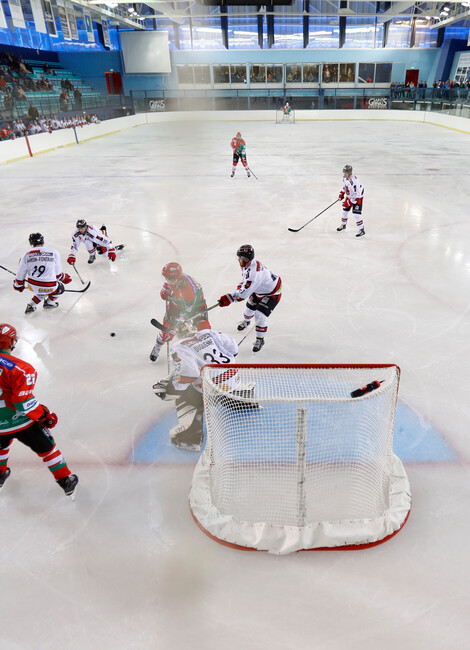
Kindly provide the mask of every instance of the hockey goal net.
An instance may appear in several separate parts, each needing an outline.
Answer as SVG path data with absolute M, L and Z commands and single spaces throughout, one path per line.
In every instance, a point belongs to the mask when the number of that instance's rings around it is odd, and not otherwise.
M 292 109 L 289 114 L 285 114 L 283 110 L 277 110 L 276 113 L 276 124 L 281 123 L 279 124 L 284 124 L 295 123 L 295 110 Z
M 190 507 L 196 522 L 210 537 L 226 545 L 244 549 L 264 550 L 280 554 L 309 549 L 372 546 L 395 535 L 405 523 L 411 507 L 409 482 L 402 463 L 392 450 L 394 420 L 400 371 L 396 365 L 228 365 L 208 365 L 201 370 L 207 434 L 206 445 L 194 472 L 190 495 Z M 351 392 L 374 381 L 381 382 L 378 388 L 354 399 Z M 235 383 L 243 389 L 234 392 Z

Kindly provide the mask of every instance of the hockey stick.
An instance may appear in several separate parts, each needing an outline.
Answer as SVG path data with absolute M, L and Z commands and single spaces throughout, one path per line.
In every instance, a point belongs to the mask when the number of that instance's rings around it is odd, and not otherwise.
M 79 273 L 75 265 L 76 264 L 72 264 L 72 265 L 80 280 L 83 286 L 85 283 Z
M 321 212 L 315 216 L 298 229 L 288 228 L 288 231 L 294 232 L 298 232 L 301 230 L 322 214 L 329 209 L 338 202 L 342 200 L 338 198 L 338 199 L 326 208 Z
M 87 281 L 89 282 L 82 288 L 84 289 L 76 290 L 68 289 L 64 289 L 64 292 L 66 292 L 83 293 L 87 291 L 91 284 L 91 281 Z
M 1 265 L 0 264 L 0 268 L 10 273 L 11 274 L 16 276 L 16 273 L 15 273 L 7 268 Z
M 249 328 L 246 334 L 245 335 L 237 344 L 238 348 L 240 346 L 250 333 L 252 333 L 253 329 L 256 328 L 257 325 L 261 319 L 261 316 L 257 316 L 259 317 L 253 322 L 253 326 Z
M 164 332 L 172 331 L 172 329 L 165 326 L 153 317 L 150 321 L 151 325 Z M 210 307 L 194 314 L 189 318 L 183 320 L 182 322 L 186 322 L 189 320 L 191 320 L 197 316 L 209 311 L 219 306 L 219 304 L 217 303 Z
M 259 179 L 256 175 L 252 170 L 251 168 L 248 168 L 251 173 L 256 179 L 257 180 L 259 181 Z
M 166 343 L 167 361 L 167 371 L 168 375 L 170 375 L 170 371 L 169 346 L 169 341 L 168 339 Z M 168 312 L 168 297 L 166 300 L 166 315 Z

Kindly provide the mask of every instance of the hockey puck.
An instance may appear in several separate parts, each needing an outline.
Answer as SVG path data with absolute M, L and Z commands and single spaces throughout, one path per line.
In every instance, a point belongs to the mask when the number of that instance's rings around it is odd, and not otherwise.
M 116 336 L 115 332 L 111 332 L 110 335 L 112 337 Z

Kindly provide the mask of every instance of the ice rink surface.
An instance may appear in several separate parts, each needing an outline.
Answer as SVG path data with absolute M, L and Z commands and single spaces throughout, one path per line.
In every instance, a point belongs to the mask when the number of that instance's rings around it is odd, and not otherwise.
M 1 264 L 15 270 L 30 233 L 39 230 L 61 254 L 64 266 L 77 217 L 99 227 L 104 222 L 115 244 L 127 244 L 114 265 L 101 257 L 90 267 L 83 247 L 76 266 L 91 286 L 85 295 L 63 294 L 58 310 L 23 315 L 29 295 L 13 292 L 10 274 L 1 272 L 1 321 L 15 325 L 21 337 L 15 352 L 38 370 L 37 397 L 60 417 L 54 437 L 80 481 L 75 503 L 64 497 L 39 459 L 17 441 L 10 457 L 11 476 L 0 494 L 2 560 L 0 608 L 2 613 L 1 650 L 62 648 L 69 649 L 314 650 L 462 649 L 470 646 L 470 505 L 469 368 L 470 220 L 468 209 L 469 136 L 430 124 L 346 122 L 270 123 L 172 123 L 136 128 L 2 167 Z M 402 455 L 411 482 L 413 507 L 407 526 L 389 543 L 363 551 L 300 553 L 282 557 L 230 550 L 205 537 L 191 519 L 187 501 L 196 454 L 170 448 L 167 435 L 172 405 L 155 398 L 151 384 L 166 375 L 165 354 L 153 366 L 148 359 L 156 335 L 149 318 L 163 316 L 164 305 L 159 296 L 162 265 L 176 260 L 203 285 L 209 305 L 238 285 L 240 274 L 235 252 L 240 244 L 252 243 L 260 260 L 283 278 L 283 299 L 270 318 L 265 348 L 255 357 L 247 340 L 240 349 L 240 362 L 397 363 L 402 371 L 399 398 L 404 417 Z M 351 218 L 346 232 L 336 233 L 341 209 L 335 206 L 299 233 L 290 233 L 337 198 L 344 164 L 350 163 L 365 187 L 364 222 L 367 236 L 357 240 Z M 246 140 L 248 161 L 260 180 L 248 179 L 240 165 L 232 180 L 230 140 L 238 129 Z M 211 311 L 212 326 L 235 336 L 243 305 Z M 82 288 L 70 266 L 72 288 Z

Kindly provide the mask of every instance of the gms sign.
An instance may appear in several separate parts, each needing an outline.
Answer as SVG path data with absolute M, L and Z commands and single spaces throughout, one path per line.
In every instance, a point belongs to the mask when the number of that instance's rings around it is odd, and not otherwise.
M 388 101 L 386 97 L 373 97 L 366 99 L 364 107 L 368 109 L 377 109 L 381 110 L 384 109 L 388 109 Z
M 164 100 L 154 99 L 149 99 L 148 104 L 149 105 L 149 109 L 151 112 L 160 111 L 165 111 L 165 104 Z

